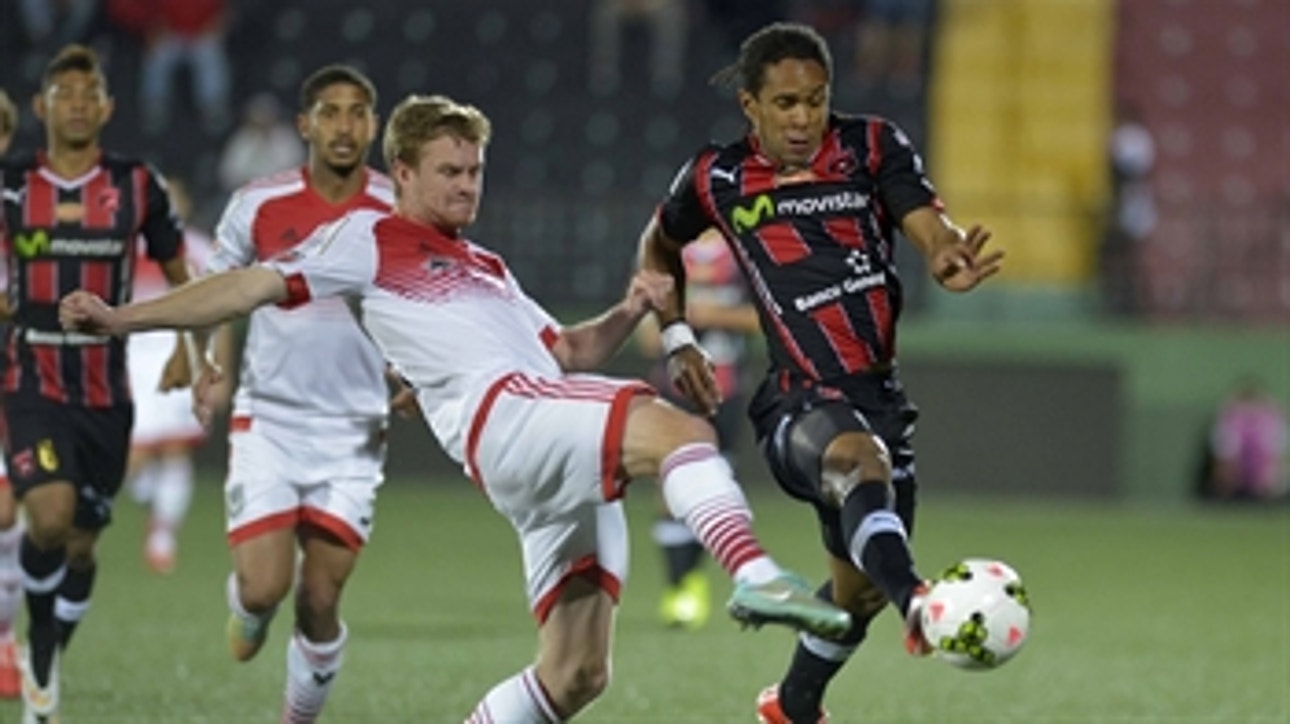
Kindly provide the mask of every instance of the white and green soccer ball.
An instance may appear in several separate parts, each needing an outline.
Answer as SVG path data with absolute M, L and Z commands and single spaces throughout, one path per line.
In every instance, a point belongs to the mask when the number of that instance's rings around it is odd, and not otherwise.
M 1019 575 L 1012 567 L 1002 561 L 982 558 L 967 558 L 950 567 L 932 583 L 920 614 L 923 635 L 937 657 L 956 667 L 977 670 L 993 669 L 1010 660 L 1025 644 L 1030 632 L 1031 611 L 1026 591 Z

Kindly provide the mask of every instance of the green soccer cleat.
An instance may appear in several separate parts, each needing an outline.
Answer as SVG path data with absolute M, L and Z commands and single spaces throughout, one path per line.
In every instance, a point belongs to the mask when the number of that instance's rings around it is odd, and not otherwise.
M 838 638 L 851 627 L 851 617 L 848 612 L 816 597 L 807 582 L 796 574 L 785 572 L 770 581 L 760 584 L 737 584 L 727 604 L 727 610 L 732 617 L 744 625 L 756 628 L 768 623 L 781 624 L 826 638 Z
M 236 661 L 245 662 L 253 658 L 258 652 L 267 638 L 268 626 L 268 621 L 258 622 L 252 619 L 245 619 L 231 612 L 227 624 L 227 634 L 231 654 Z
M 666 626 L 691 630 L 697 630 L 705 624 L 710 614 L 710 597 L 708 581 L 701 571 L 692 571 L 683 577 L 679 584 L 666 589 L 660 602 L 659 615 Z

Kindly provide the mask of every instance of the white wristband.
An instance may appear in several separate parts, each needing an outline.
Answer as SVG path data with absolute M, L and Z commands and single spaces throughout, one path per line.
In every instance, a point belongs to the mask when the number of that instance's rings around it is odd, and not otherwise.
M 697 346 L 697 340 L 691 327 L 681 319 L 667 325 L 661 331 L 661 337 L 662 345 L 666 355 L 670 356 L 683 347 L 688 346 Z

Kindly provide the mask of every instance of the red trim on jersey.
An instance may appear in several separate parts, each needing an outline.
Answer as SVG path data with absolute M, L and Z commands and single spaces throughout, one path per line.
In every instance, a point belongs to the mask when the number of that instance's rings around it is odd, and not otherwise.
M 882 123 L 875 119 L 869 119 L 866 125 L 866 135 L 868 150 L 866 161 L 870 175 L 876 180 L 882 163 L 882 153 L 880 145 Z
M 647 385 L 642 383 L 621 388 L 614 396 L 602 438 L 601 453 L 601 485 L 603 497 L 607 501 L 619 499 L 624 495 L 626 478 L 620 474 L 622 467 L 622 446 L 631 401 L 638 395 L 655 395 L 655 391 Z
M 575 577 L 584 579 L 606 592 L 617 605 L 621 594 L 621 581 L 600 566 L 594 556 L 588 555 L 574 562 L 557 583 L 534 603 L 533 612 L 539 624 L 544 624 L 566 585 Z
M 23 206 L 24 226 L 29 227 L 51 227 L 55 224 L 57 199 L 57 191 L 51 182 L 36 170 L 32 170 L 27 173 L 25 178 L 26 190 L 25 202 Z
M 230 548 L 234 546 L 276 530 L 295 527 L 300 517 L 300 509 L 293 509 L 272 514 L 250 521 L 228 532 L 227 538 Z
M 310 526 L 326 532 L 333 536 L 347 548 L 356 552 L 360 551 L 364 544 L 362 536 L 355 531 L 342 519 L 324 511 L 306 506 L 300 509 L 299 525 Z
M 810 254 L 810 249 L 790 222 L 778 222 L 764 226 L 754 233 L 769 257 L 777 264 L 782 265 L 791 264 L 804 258 Z
M 834 217 L 825 220 L 824 224 L 829 235 L 843 246 L 847 248 L 864 248 L 863 236 L 860 230 L 858 217 Z
M 284 279 L 287 289 L 287 297 L 277 304 L 280 308 L 291 309 L 308 303 L 311 299 L 311 295 L 307 282 L 301 273 L 297 272 L 287 276 Z
M 7 365 L 7 369 L 4 380 L 4 389 L 7 391 L 13 391 L 18 389 L 20 385 L 20 377 L 22 365 L 18 364 L 17 342 L 18 332 L 12 332 L 8 335 L 9 341 L 5 350 Z M 0 413 L 4 409 L 0 406 Z
M 113 225 L 120 201 L 120 191 L 114 186 L 111 175 L 101 171 L 81 187 L 81 202 L 83 209 L 82 226 L 87 229 L 92 228 L 110 229 Z
M 86 345 L 80 350 L 83 375 L 82 383 L 86 404 L 92 407 L 107 407 L 113 402 L 112 391 L 108 374 L 108 361 L 109 353 L 107 345 Z
M 875 332 L 880 353 L 887 360 L 893 359 L 895 355 L 894 341 L 895 325 L 890 322 L 892 314 L 889 299 L 885 288 L 873 288 L 867 292 L 866 297 L 872 316 L 875 321 Z
M 114 263 L 109 261 L 84 261 L 79 265 L 81 274 L 79 282 L 79 287 L 106 299 L 110 296 L 113 280 Z
M 542 329 L 540 333 L 540 339 L 544 346 L 549 350 L 553 348 L 560 338 L 560 332 L 551 326 L 547 326 Z
M 55 346 L 45 345 L 32 345 L 31 349 L 36 363 L 40 392 L 42 396 L 65 403 L 69 400 L 62 383 L 61 365 L 61 349 Z
M 135 166 L 132 172 L 133 196 L 135 211 L 135 225 L 131 237 L 138 234 L 147 216 L 147 191 L 148 169 L 143 166 Z
M 250 430 L 252 426 L 252 417 L 245 415 L 236 415 L 231 418 L 229 424 L 229 433 L 240 432 L 245 432 Z
M 46 303 L 51 304 L 60 302 L 58 275 L 58 262 L 51 260 L 41 260 L 39 261 L 29 261 L 26 266 L 27 278 L 26 283 L 27 301 L 34 303 Z
M 851 325 L 841 304 L 833 303 L 813 311 L 810 315 L 820 327 L 848 373 L 866 369 L 873 362 L 873 354 Z
M 519 376 L 519 372 L 512 372 L 497 379 L 487 389 L 471 422 L 467 436 L 465 451 L 467 470 L 472 480 L 480 489 L 486 492 L 486 486 L 479 473 L 477 462 L 477 449 L 482 430 L 489 414 L 499 395 L 511 380 Z

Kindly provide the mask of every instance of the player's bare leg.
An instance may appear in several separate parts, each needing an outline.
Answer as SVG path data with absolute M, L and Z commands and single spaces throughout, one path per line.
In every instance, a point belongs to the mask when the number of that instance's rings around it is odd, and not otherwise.
M 18 657 L 14 627 L 23 592 L 22 573 L 19 561 L 19 552 L 23 529 L 17 511 L 17 504 L 7 479 L 0 467 L 0 699 L 13 699 L 21 696 L 21 676 L 18 665 Z
M 557 601 L 539 630 L 539 649 L 536 663 L 493 687 L 466 720 L 467 724 L 502 722 L 517 724 L 541 724 L 564 721 L 580 712 L 597 698 L 608 687 L 615 605 L 608 593 L 584 578 L 574 577 L 563 584 Z
M 288 644 L 287 657 L 287 675 L 282 722 L 293 724 L 303 724 L 314 721 L 321 712 L 335 677 L 341 668 L 347 631 L 338 613 L 342 590 L 356 563 L 358 553 L 327 533 L 306 527 L 300 534 L 300 543 L 303 553 L 295 599 L 296 629 Z
M 232 547 L 234 570 L 228 579 L 227 598 L 231 614 L 227 630 L 231 653 L 237 661 L 246 661 L 257 655 L 267 636 L 268 628 L 279 604 L 291 589 L 295 578 L 295 528 L 278 528 L 238 543 Z

